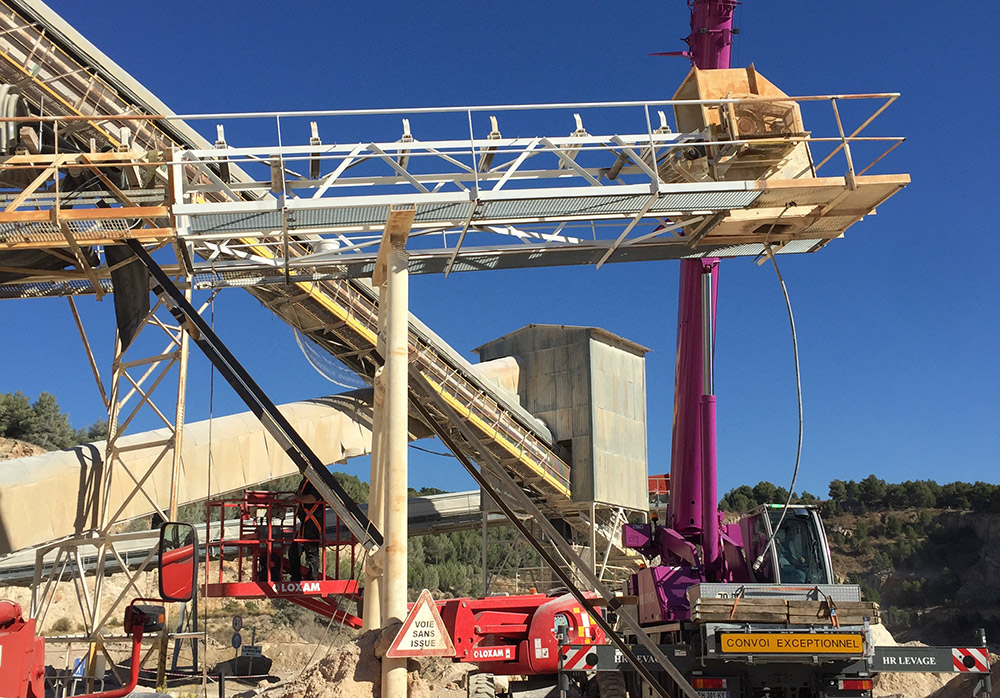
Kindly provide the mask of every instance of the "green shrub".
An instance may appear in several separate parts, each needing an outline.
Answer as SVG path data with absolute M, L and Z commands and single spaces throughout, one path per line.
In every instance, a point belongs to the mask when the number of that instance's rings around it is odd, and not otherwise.
M 57 632 L 68 632 L 72 630 L 74 626 L 70 618 L 64 616 L 59 618 L 52 624 L 51 629 Z
M 893 515 L 887 515 L 885 523 L 885 533 L 887 537 L 895 539 L 899 537 L 902 533 L 902 523 L 899 518 Z
M 865 600 L 876 603 L 881 603 L 881 596 L 879 591 L 872 585 L 865 581 L 861 581 L 860 585 L 862 596 Z

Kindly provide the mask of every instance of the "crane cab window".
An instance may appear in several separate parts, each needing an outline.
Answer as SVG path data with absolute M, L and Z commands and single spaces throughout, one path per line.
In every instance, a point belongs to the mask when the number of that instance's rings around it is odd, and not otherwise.
M 821 584 L 830 583 L 828 572 L 824 561 L 823 548 L 817 529 L 818 521 L 807 509 L 793 509 L 788 512 L 775 538 L 775 544 L 778 560 L 779 582 L 786 584 Z M 781 509 L 771 509 L 770 514 L 772 527 L 776 525 L 781 514 Z
M 749 562 L 753 563 L 765 550 L 771 531 L 764 514 L 758 513 L 750 517 L 749 524 L 749 554 Z M 761 566 L 754 573 L 754 578 L 756 582 L 771 583 L 776 581 L 774 574 L 772 562 L 772 553 L 768 550 L 761 559 Z

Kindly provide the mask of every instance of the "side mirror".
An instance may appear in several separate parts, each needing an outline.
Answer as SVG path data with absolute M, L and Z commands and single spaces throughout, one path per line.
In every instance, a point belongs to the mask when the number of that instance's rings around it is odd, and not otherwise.
M 134 602 L 125 609 L 124 622 L 124 631 L 131 635 L 137 626 L 141 626 L 143 633 L 150 633 L 162 630 L 165 622 L 165 612 L 163 606 L 138 604 Z
M 198 542 L 196 530 L 191 524 L 171 522 L 161 524 L 160 533 L 158 565 L 159 575 L 159 591 L 162 599 L 168 601 L 186 602 L 193 598 L 197 582 L 198 562 Z

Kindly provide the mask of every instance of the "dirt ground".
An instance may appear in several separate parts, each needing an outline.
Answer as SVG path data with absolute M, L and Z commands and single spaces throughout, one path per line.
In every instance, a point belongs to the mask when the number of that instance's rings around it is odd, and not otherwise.
M 230 696 L 280 698 L 378 698 L 380 685 L 380 660 L 386 642 L 379 642 L 379 632 L 359 633 L 287 603 L 276 605 L 266 601 L 204 600 L 200 614 L 208 629 L 206 653 L 209 667 L 235 656 L 231 644 L 233 615 L 243 618 L 243 642 L 261 645 L 263 654 L 273 660 L 271 673 L 282 680 L 276 684 L 234 685 L 227 692 Z M 72 667 L 73 658 L 83 656 L 87 647 L 82 643 L 70 645 L 56 641 L 53 636 L 77 634 L 84 628 L 77 620 L 82 617 L 76 584 L 64 581 L 53 590 L 41 631 L 51 638 L 47 644 L 46 658 L 48 665 L 59 668 Z M 877 680 L 873 698 L 969 698 L 979 675 L 957 677 L 948 674 L 884 673 Z M 466 674 L 470 665 L 456 664 L 446 659 L 410 660 L 408 679 L 410 698 L 464 698 Z M 147 573 L 138 576 L 135 589 L 125 590 L 125 575 L 117 574 L 104 579 L 107 595 L 151 596 L 156 594 L 155 574 Z M 31 591 L 27 586 L 0 587 L 0 598 L 10 598 L 29 608 Z M 874 626 L 877 645 L 897 645 L 890 633 L 881 626 Z M 169 693 L 179 696 L 201 695 L 201 685 L 171 689 Z M 1000 686 L 1000 657 L 993 656 L 993 676 Z M 189 649 L 186 645 L 181 651 L 181 666 L 190 662 Z M 113 619 L 110 632 L 120 632 L 121 619 Z M 113 648 L 112 655 L 125 657 L 125 647 Z M 921 646 L 919 642 L 907 642 L 906 646 Z M 214 685 L 208 688 L 210 696 L 216 693 Z M 93 585 L 92 576 L 85 583 Z
M 329 652 L 326 656 L 299 676 L 268 693 L 275 698 L 366 698 L 380 696 L 381 678 L 381 664 L 378 657 L 384 650 L 385 642 L 380 642 L 380 631 L 370 631 L 359 636 L 356 642 L 346 644 Z M 468 665 L 455 664 L 446 659 L 428 658 L 408 661 L 408 678 L 409 698 L 459 697 L 465 695 L 464 682 Z
M 960 676 L 952 680 L 944 687 L 931 695 L 931 698 L 970 698 L 973 694 L 973 690 L 982 675 L 976 674 Z M 994 689 L 994 693 L 1000 685 L 1000 655 L 991 653 L 990 659 L 991 667 L 990 673 Z

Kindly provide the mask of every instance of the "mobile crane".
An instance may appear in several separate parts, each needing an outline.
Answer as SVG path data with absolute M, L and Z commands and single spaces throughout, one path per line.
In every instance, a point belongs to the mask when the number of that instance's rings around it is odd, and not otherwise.
M 712 370 L 719 259 L 703 258 L 681 260 L 669 506 L 666 523 L 627 524 L 621 533 L 624 546 L 638 551 L 651 562 L 627 579 L 624 596 L 636 604 L 619 608 L 617 614 L 630 612 L 702 698 L 870 696 L 878 669 L 901 670 L 893 649 L 874 647 L 869 626 L 879 623 L 879 606 L 862 600 L 859 586 L 836 583 L 826 534 L 817 507 L 785 504 L 767 505 L 726 526 L 717 505 L 715 400 Z M 658 670 L 658 691 L 626 662 L 617 648 L 604 644 L 604 633 L 588 620 L 577 598 L 538 595 L 477 600 L 460 599 L 441 602 L 442 615 L 455 641 L 458 661 L 477 662 L 481 672 L 469 675 L 469 697 L 557 695 L 646 696 L 681 693 L 668 674 Z M 740 71 L 729 69 L 735 0 L 690 0 L 691 26 L 687 51 L 671 53 L 689 58 L 694 68 L 687 81 L 730 83 Z M 738 115 L 727 125 L 724 115 L 706 139 L 736 139 L 739 130 L 767 138 L 797 130 L 777 110 L 755 122 L 753 115 Z M 936 671 L 988 671 L 988 651 L 982 648 L 929 648 L 945 658 Z M 630 648 L 656 673 L 656 660 L 637 645 Z M 498 692 L 495 676 L 518 677 Z M 705 158 L 709 148 L 699 148 L 690 159 Z M 759 79 L 747 69 L 751 91 Z
M 859 587 L 835 584 L 827 539 L 817 510 L 800 506 L 788 517 L 778 508 L 764 508 L 734 525 L 722 526 L 717 504 L 716 421 L 713 368 L 718 259 L 681 260 L 679 312 L 671 470 L 671 494 L 666 528 L 659 528 L 655 519 L 649 524 L 625 526 L 624 543 L 661 563 L 632 574 L 627 589 L 638 598 L 639 621 L 659 630 L 653 638 L 662 644 L 691 646 L 701 661 L 694 665 L 704 673 L 691 679 L 693 687 L 715 698 L 736 695 L 867 695 L 873 686 L 867 671 L 850 670 L 851 665 L 863 659 L 870 642 L 868 623 L 878 622 L 876 605 L 862 603 Z M 692 0 L 687 52 L 695 70 L 730 70 L 735 0 Z M 633 693 L 646 694 L 648 690 L 632 681 Z M 837 613 L 844 604 L 851 604 L 851 614 Z M 803 612 L 799 618 L 791 612 L 794 607 Z

